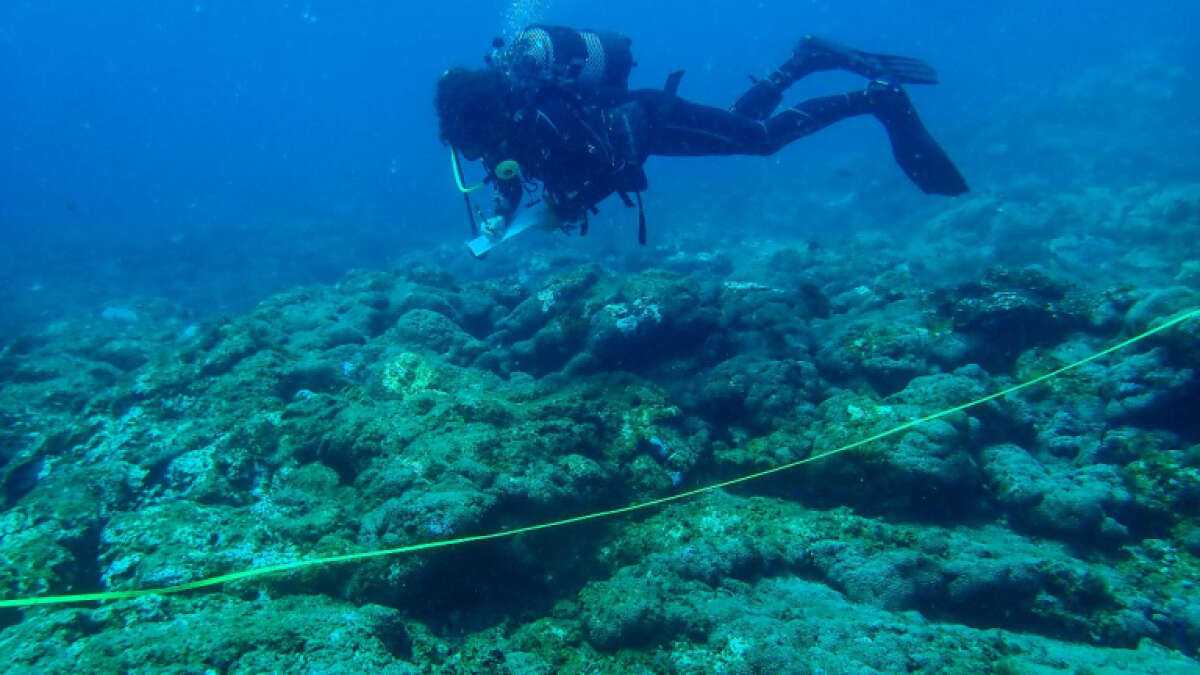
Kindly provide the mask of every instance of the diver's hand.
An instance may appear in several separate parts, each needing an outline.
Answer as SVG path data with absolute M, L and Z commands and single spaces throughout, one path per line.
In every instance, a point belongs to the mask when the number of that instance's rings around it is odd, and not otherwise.
M 495 241 L 503 237 L 508 227 L 505 217 L 502 215 L 496 215 L 484 220 L 481 225 L 481 233 L 490 240 Z

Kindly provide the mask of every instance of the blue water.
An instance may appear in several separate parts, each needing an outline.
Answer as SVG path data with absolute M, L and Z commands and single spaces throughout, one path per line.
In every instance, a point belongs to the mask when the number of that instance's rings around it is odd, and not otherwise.
M 1043 3 L 1026 0 L 984 5 L 941 0 L 922 2 L 679 1 L 403 3 L 308 1 L 84 2 L 3 2 L 0 24 L 0 273 L 9 321 L 50 317 L 43 305 L 109 296 L 158 294 L 199 307 L 235 305 L 298 281 L 335 279 L 349 266 L 379 266 L 413 246 L 460 244 L 466 227 L 436 130 L 430 95 L 437 75 L 451 65 L 477 65 L 493 35 L 511 34 L 526 20 L 612 28 L 632 36 L 638 61 L 631 84 L 656 88 L 672 69 L 688 69 L 681 94 L 706 103 L 728 105 L 748 82 L 746 75 L 767 73 L 803 32 L 813 32 L 869 49 L 922 56 L 940 69 L 942 85 L 912 92 L 923 116 L 961 165 L 976 191 L 1003 190 L 1034 179 L 1049 189 L 1076 180 L 1118 184 L 1158 173 L 1166 180 L 1194 173 L 1200 144 L 1192 124 L 1199 94 L 1193 78 L 1177 76 L 1200 61 L 1200 41 L 1186 28 L 1200 21 L 1200 5 L 1172 0 Z M 886 180 L 871 201 L 881 210 L 927 208 L 890 166 L 882 135 L 870 122 L 852 121 L 797 144 L 772 159 L 650 160 L 651 198 L 659 227 L 677 227 L 692 214 L 753 203 L 760 209 L 823 188 L 835 199 L 845 176 L 878 170 Z M 1079 142 L 1061 157 L 1021 153 L 1038 123 L 1056 127 Z M 1055 105 L 1054 98 L 1083 78 L 1115 79 L 1111 97 Z M 1154 120 L 1127 113 L 1128 80 L 1162 101 Z M 828 76 L 792 90 L 795 98 L 860 84 Z M 1083 151 L 1114 154 L 1081 178 L 1077 164 Z M 1012 136 L 981 138 L 980 130 L 1007 123 Z M 766 182 L 775 189 L 767 194 L 743 191 Z M 725 225 L 753 230 L 754 221 Z M 1001 140 L 1007 152 L 988 153 Z

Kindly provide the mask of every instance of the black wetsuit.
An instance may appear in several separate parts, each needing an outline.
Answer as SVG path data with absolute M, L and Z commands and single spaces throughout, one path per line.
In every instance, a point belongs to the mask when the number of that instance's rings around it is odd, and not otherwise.
M 629 203 L 627 193 L 639 193 L 648 185 L 642 168 L 647 156 L 770 155 L 793 141 L 853 115 L 874 114 L 880 119 L 892 140 L 893 151 L 902 168 L 924 191 L 955 195 L 966 191 L 966 184 L 923 126 L 901 88 L 884 84 L 853 92 L 807 100 L 772 115 L 777 103 L 744 95 L 730 110 L 692 103 L 664 90 L 624 90 L 599 103 L 565 89 L 542 87 L 517 114 L 509 140 L 483 158 L 490 168 L 507 158 L 519 161 L 524 179 L 542 181 L 545 197 L 558 216 L 567 222 L 582 220 L 593 206 L 615 191 Z M 511 214 L 523 196 L 520 180 L 498 181 L 505 203 L 500 210 Z M 929 168 L 932 155 L 939 155 L 939 160 Z

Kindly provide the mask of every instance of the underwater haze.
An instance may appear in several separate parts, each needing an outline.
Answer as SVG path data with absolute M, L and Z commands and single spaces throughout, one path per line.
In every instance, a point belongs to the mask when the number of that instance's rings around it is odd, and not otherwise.
M 620 0 L 487 2 L 8 0 L 0 11 L 0 425 L 0 672 L 789 673 L 953 672 L 1200 673 L 1200 83 L 1200 3 L 1169 0 L 1065 2 Z M 940 83 L 906 85 L 923 122 L 964 175 L 971 191 L 954 197 L 922 194 L 896 163 L 885 130 L 871 114 L 840 122 L 768 156 L 650 157 L 644 199 L 648 243 L 637 244 L 637 212 L 610 196 L 591 219 L 589 232 L 525 232 L 475 260 L 465 245 L 473 235 L 433 107 L 437 79 L 451 67 L 483 68 L 494 37 L 510 41 L 531 23 L 613 30 L 632 38 L 631 88 L 659 89 L 681 69 L 680 97 L 724 109 L 786 59 L 803 34 L 932 63 Z M 788 88 L 783 104 L 865 88 L 861 75 L 822 71 Z M 485 177 L 478 162 L 463 165 L 469 183 Z
M 1152 175 L 1184 176 L 1196 170 L 1195 85 L 1185 74 L 1198 55 L 1196 39 L 1186 31 L 1200 10 L 1186 2 L 1012 3 L 971 10 L 956 2 L 928 2 L 914 10 L 899 2 L 766 2 L 749 7 L 721 2 L 605 3 L 560 2 L 474 3 L 470 6 L 365 2 L 159 3 L 120 0 L 103 4 L 63 1 L 6 3 L 0 9 L 0 53 L 5 61 L 0 126 L 4 131 L 0 216 L 5 323 L 50 319 L 64 304 L 109 302 L 123 294 L 155 293 L 202 313 L 239 306 L 293 283 L 333 279 L 350 266 L 379 266 L 417 245 L 462 243 L 468 228 L 437 135 L 432 106 L 433 82 L 447 66 L 479 65 L 491 39 L 534 20 L 610 28 L 633 37 L 637 61 L 631 85 L 657 88 L 672 70 L 687 69 L 682 95 L 726 107 L 749 81 L 777 65 L 802 33 L 811 32 L 873 50 L 917 55 L 937 65 L 944 84 L 912 92 L 926 120 L 958 158 L 977 191 L 1004 188 L 1004 181 L 1047 180 L 1049 189 L 1078 181 L 1081 160 L 1112 184 Z M 733 213 L 787 211 L 789 195 L 860 193 L 886 215 L 925 207 L 888 165 L 886 146 L 873 124 L 856 120 L 788 148 L 773 159 L 651 160 L 651 209 L 658 226 L 726 208 L 721 198 L 728 195 Z M 1068 157 L 1032 152 L 1035 142 L 1062 130 L 1082 145 Z M 808 218 L 770 224 L 782 233 L 829 229 L 832 224 Z M 834 80 L 789 92 L 789 100 L 855 83 Z M 1069 101 L 1054 98 L 1086 80 L 1094 87 Z M 776 192 L 749 197 L 753 187 L 768 181 Z M 1151 119 L 1129 111 L 1140 102 Z M 754 225 L 738 222 L 722 229 L 745 230 Z M 1024 173 L 1035 160 L 1041 172 Z

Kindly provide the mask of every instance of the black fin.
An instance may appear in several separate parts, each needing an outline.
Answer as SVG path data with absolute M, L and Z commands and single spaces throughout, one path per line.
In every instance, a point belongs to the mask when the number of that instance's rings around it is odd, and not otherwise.
M 947 154 L 927 130 L 907 96 L 898 85 L 876 82 L 871 86 L 880 97 L 876 116 L 882 123 L 889 137 L 895 159 L 907 176 L 926 194 L 937 194 L 953 196 L 969 192 L 969 187 L 964 178 Z
M 800 67 L 812 70 L 843 69 L 871 78 L 883 77 L 896 82 L 910 84 L 938 84 L 938 75 L 935 69 L 925 61 L 912 57 L 864 52 L 816 36 L 806 35 L 796 47 L 796 58 Z

